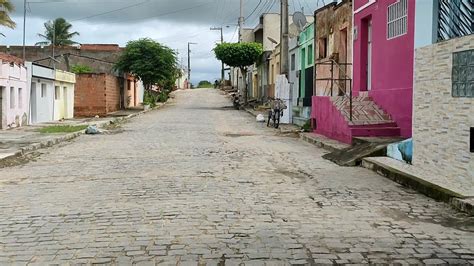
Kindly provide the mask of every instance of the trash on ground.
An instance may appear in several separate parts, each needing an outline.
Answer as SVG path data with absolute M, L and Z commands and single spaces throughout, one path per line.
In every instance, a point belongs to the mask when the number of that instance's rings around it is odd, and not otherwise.
M 256 121 L 261 123 L 265 122 L 265 118 L 263 114 L 258 114 L 256 118 Z
M 98 129 L 96 125 L 91 125 L 89 126 L 88 126 L 85 132 L 86 134 L 90 135 L 101 134 L 102 132 Z

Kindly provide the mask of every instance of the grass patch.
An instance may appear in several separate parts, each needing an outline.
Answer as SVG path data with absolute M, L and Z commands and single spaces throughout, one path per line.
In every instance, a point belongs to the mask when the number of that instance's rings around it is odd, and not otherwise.
M 40 129 L 39 130 L 40 133 L 46 133 L 44 134 L 53 133 L 70 133 L 84 130 L 89 126 L 85 125 L 72 126 L 68 125 L 58 125 L 56 126 L 50 126 L 44 127 Z

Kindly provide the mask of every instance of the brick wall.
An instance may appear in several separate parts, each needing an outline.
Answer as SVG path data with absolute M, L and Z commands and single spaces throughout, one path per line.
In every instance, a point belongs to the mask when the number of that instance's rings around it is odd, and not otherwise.
M 474 127 L 474 98 L 452 97 L 452 74 L 453 52 L 474 49 L 474 35 L 454 39 L 417 49 L 415 59 L 414 102 L 414 120 L 413 129 L 414 151 L 414 165 L 424 170 L 433 181 L 464 192 L 468 195 L 474 195 L 474 154 L 469 152 L 470 127 Z
M 115 111 L 119 110 L 121 106 L 120 99 L 120 91 L 121 83 L 123 83 L 123 80 L 111 75 L 107 75 L 106 78 L 106 85 L 107 83 L 105 96 L 106 100 L 106 107 L 107 113 L 115 112 Z
M 74 99 L 75 101 L 74 112 L 76 117 L 91 117 L 96 115 L 103 116 L 107 113 L 106 106 L 106 101 L 105 97 L 106 93 L 106 74 L 81 74 L 76 76 L 76 83 Z

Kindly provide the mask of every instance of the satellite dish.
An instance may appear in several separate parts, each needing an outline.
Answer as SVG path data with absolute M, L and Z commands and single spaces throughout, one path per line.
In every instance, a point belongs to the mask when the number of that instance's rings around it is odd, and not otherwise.
M 306 25 L 307 24 L 307 20 L 305 15 L 301 12 L 295 12 L 293 15 L 293 22 L 296 26 L 298 30 L 299 31 L 301 32 Z

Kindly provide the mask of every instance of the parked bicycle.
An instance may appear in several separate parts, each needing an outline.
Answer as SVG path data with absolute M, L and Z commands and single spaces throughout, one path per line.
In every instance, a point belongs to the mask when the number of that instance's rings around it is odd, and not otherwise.
M 270 100 L 270 108 L 268 116 L 267 125 L 268 128 L 271 124 L 273 128 L 278 128 L 280 123 L 280 118 L 283 117 L 283 113 L 285 109 L 287 109 L 285 102 L 280 99 L 273 99 L 275 100 Z

